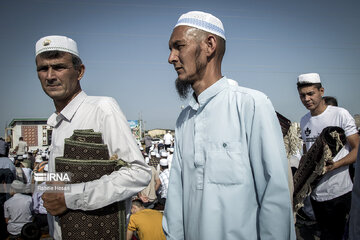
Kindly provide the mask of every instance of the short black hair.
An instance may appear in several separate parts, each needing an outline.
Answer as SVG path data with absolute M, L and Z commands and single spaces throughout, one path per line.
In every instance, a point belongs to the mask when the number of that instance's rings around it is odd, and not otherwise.
M 55 51 L 47 51 L 43 52 L 38 55 L 40 58 L 47 59 L 54 59 L 62 57 L 69 52 L 66 52 L 54 50 Z M 79 70 L 81 65 L 82 65 L 82 60 L 77 56 L 71 53 L 68 54 L 70 54 L 72 58 L 72 62 L 75 70 Z
M 320 83 L 299 83 L 298 81 L 297 86 L 297 88 L 298 90 L 304 87 L 314 86 L 315 87 L 318 89 L 322 88 L 322 84 Z
M 338 106 L 338 103 L 336 98 L 331 96 L 324 96 L 323 98 L 325 102 L 326 105 Z

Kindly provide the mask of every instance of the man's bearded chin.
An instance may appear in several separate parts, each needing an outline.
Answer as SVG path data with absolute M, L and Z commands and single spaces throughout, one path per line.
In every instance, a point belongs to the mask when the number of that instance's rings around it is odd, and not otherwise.
M 184 80 L 180 80 L 178 77 L 175 82 L 176 89 L 180 98 L 182 99 L 186 99 L 187 98 L 189 93 L 191 89 L 191 81 Z

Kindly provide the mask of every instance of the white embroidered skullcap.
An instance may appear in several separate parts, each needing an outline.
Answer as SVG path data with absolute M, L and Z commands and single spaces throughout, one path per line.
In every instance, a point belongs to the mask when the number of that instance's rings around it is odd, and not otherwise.
M 156 156 L 156 153 L 155 152 L 151 152 L 150 155 L 152 156 Z
M 225 31 L 222 22 L 216 17 L 208 13 L 203 12 L 199 11 L 191 11 L 189 12 L 181 15 L 177 23 L 174 28 L 181 25 L 189 26 L 197 28 L 214 34 L 226 40 L 225 35 Z
M 168 166 L 168 160 L 166 159 L 160 159 L 160 166 Z
M 174 148 L 168 148 L 170 152 L 174 152 Z
M 43 52 L 50 51 L 61 51 L 71 53 L 79 57 L 79 53 L 78 51 L 76 42 L 72 39 L 65 36 L 60 36 L 55 35 L 51 36 L 48 36 L 44 37 L 37 41 L 36 46 L 36 56 L 41 53 Z
M 156 153 L 156 158 L 160 158 L 160 154 L 158 153 Z
M 28 154 L 23 154 L 23 159 L 27 159 L 28 158 Z
M 168 155 L 168 153 L 166 152 L 161 152 L 161 157 L 167 157 Z
M 317 73 L 308 73 L 306 74 L 302 74 L 298 76 L 297 81 L 299 84 L 303 84 L 310 83 L 310 84 L 321 83 L 319 74 Z

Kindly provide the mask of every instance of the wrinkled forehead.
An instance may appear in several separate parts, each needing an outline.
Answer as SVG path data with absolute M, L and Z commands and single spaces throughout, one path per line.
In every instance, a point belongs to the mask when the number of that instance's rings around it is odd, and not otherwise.
M 72 56 L 70 53 L 64 52 L 60 52 L 59 50 L 58 54 L 54 53 L 55 54 L 49 54 L 49 52 L 45 52 L 37 55 L 35 59 L 36 60 L 36 64 L 40 64 L 40 63 L 44 64 L 55 63 L 60 63 L 58 62 L 65 63 L 72 63 Z

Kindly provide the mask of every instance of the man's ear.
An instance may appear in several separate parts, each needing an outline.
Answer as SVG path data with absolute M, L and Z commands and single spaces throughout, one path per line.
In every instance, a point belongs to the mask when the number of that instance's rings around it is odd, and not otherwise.
M 217 40 L 215 36 L 210 34 L 210 36 L 209 34 L 205 40 L 206 48 L 206 52 L 208 57 L 212 56 L 215 52 L 217 47 Z
M 78 80 L 80 81 L 82 78 L 85 72 L 85 68 L 84 64 L 81 64 L 79 69 L 78 72 L 79 70 Z

